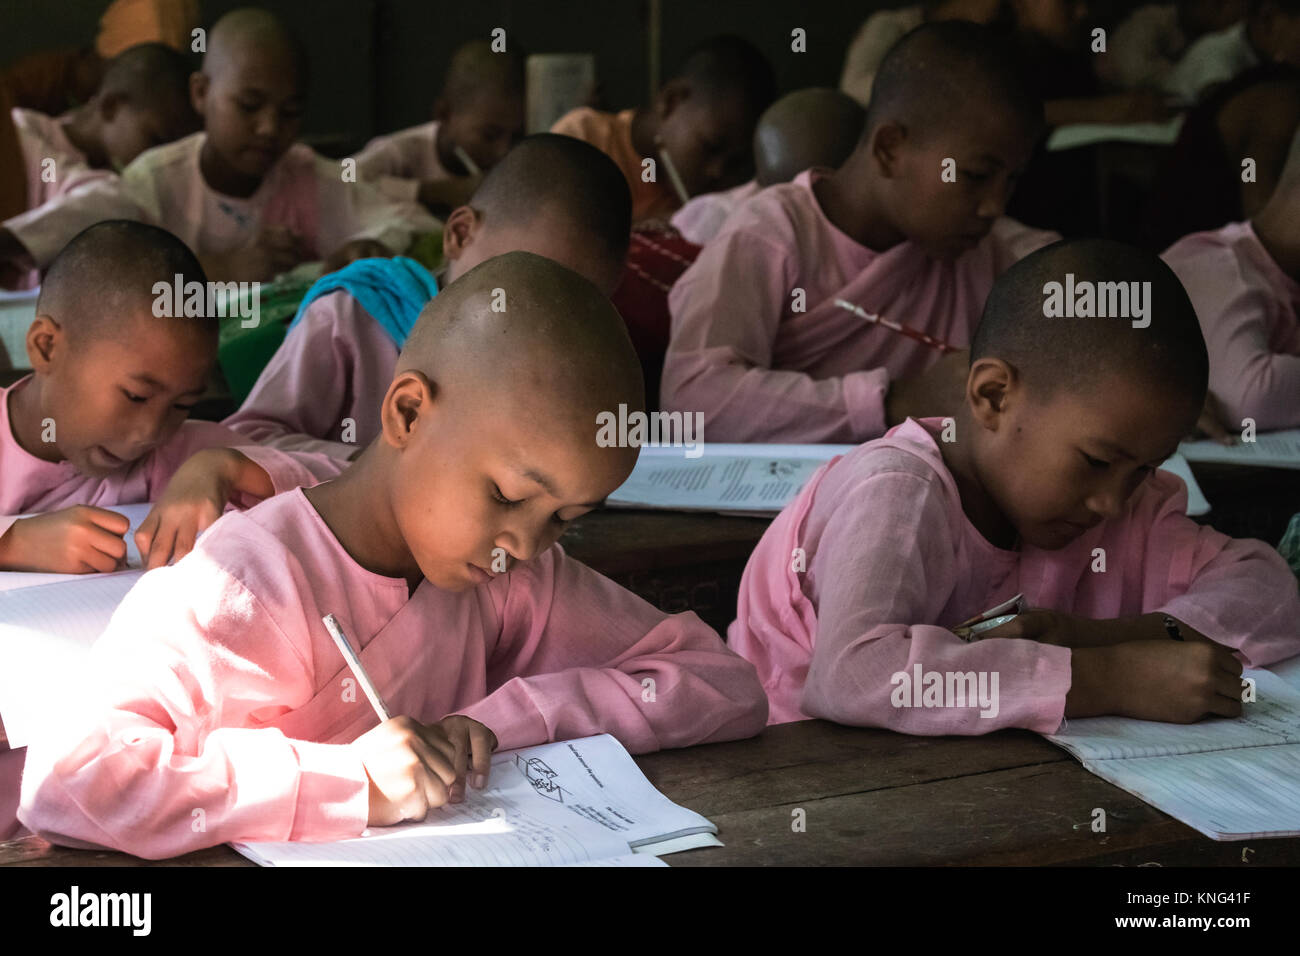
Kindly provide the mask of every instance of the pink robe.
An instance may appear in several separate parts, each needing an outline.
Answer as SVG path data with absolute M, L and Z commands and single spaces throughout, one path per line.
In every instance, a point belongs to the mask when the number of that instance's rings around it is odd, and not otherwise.
M 458 712 L 489 726 L 504 749 L 609 732 L 634 753 L 751 736 L 763 728 L 767 706 L 751 665 L 732 653 L 692 612 L 668 616 L 569 557 L 557 546 L 476 588 L 453 594 L 422 581 L 411 595 L 405 581 L 366 571 L 351 559 L 300 490 L 221 519 L 180 563 L 147 573 L 127 596 L 92 652 L 86 675 L 95 675 L 83 708 L 29 748 L 19 818 L 35 833 L 59 844 L 106 846 L 157 859 L 232 840 L 329 840 L 358 836 L 368 823 L 368 779 L 360 757 L 348 744 L 380 722 L 321 622 L 324 614 L 335 613 L 391 712 L 429 723 Z M 206 829 L 191 826 L 201 809 Z
M 287 450 L 319 452 L 345 459 L 380 434 L 380 406 L 394 375 L 399 349 L 379 324 L 347 291 L 336 291 L 314 300 L 259 376 L 243 405 L 223 423 L 250 440 Z M 342 442 L 342 422 L 350 417 L 355 424 L 353 443 Z
M 724 191 L 701 194 L 687 201 L 671 218 L 671 223 L 685 239 L 697 245 L 704 245 L 716 236 L 731 214 L 746 200 L 761 190 L 756 180 L 751 180 L 741 185 Z
M 415 203 L 395 203 L 366 182 L 343 182 L 341 163 L 319 156 L 303 143 L 295 144 L 274 164 L 253 196 L 241 199 L 220 194 L 206 184 L 199 169 L 199 158 L 206 134 L 201 132 L 142 153 L 123 172 L 118 182 L 99 182 L 75 190 L 40 212 L 9 220 L 9 226 L 42 268 L 80 230 L 104 218 L 122 217 L 150 221 L 176 234 L 201 258 L 227 254 L 253 240 L 262 227 L 286 227 L 305 239 L 310 258 L 324 258 L 352 239 L 373 238 L 400 253 L 417 233 L 437 230 L 439 223 Z
M 1209 354 L 1210 366 L 1209 387 L 1228 415 L 1228 430 L 1241 429 L 1243 418 L 1253 418 L 1259 430 L 1300 428 L 1300 284 L 1277 265 L 1248 222 L 1232 223 L 1215 231 L 1195 233 L 1176 242 L 1161 255 L 1182 281 L 1197 312 Z
M 918 374 L 940 357 L 937 350 L 883 327 L 872 325 L 834 304 L 837 297 L 963 348 L 968 345 L 995 277 L 1018 258 L 1060 237 L 1003 218 L 977 247 L 949 263 L 931 259 L 909 241 L 878 254 L 836 229 L 822 213 L 810 185 L 825 172 L 807 170 L 790 183 L 771 186 L 741 205 L 668 295 L 673 328 L 662 380 L 661 403 L 667 411 L 702 412 L 708 440 L 720 442 L 859 442 L 885 432 L 884 398 L 890 380 Z M 796 290 L 803 290 L 802 311 L 797 312 Z
M 399 201 L 416 202 L 421 183 L 425 181 L 449 179 L 454 177 L 442 164 L 436 147 L 439 123 L 434 121 L 425 124 L 374 138 L 356 156 L 358 179 L 372 183 L 387 196 Z
M 11 113 L 21 148 L 26 175 L 26 209 L 33 210 L 85 184 L 101 180 L 114 180 L 117 176 L 108 170 L 89 167 L 85 154 L 69 141 L 58 119 L 29 109 L 15 108 Z M 39 283 L 39 271 L 33 270 L 21 287 L 34 289 Z M 54 161 L 51 167 L 46 160 Z
M 180 465 L 196 451 L 214 447 L 235 447 L 267 472 L 276 493 L 337 476 L 346 464 L 320 454 L 290 453 L 251 444 L 247 438 L 215 422 L 187 420 L 169 440 L 123 471 L 101 478 L 80 474 L 69 461 L 51 462 L 33 456 L 15 441 L 9 415 L 9 394 L 33 380 L 30 374 L 12 386 L 0 390 L 0 536 L 6 532 L 20 514 L 58 510 L 80 504 L 109 508 L 114 505 L 150 502 L 159 495 Z
M 1103 522 L 1060 550 L 1002 550 L 991 545 L 966 518 L 955 483 L 934 439 L 942 420 L 908 420 L 880 439 L 866 443 L 820 470 L 767 530 L 747 564 L 740 588 L 737 620 L 729 627 L 729 646 L 754 663 L 769 697 L 771 723 L 818 717 L 849 725 L 876 726 L 913 734 L 979 734 L 1010 726 L 1051 734 L 1060 726 L 1071 679 L 1071 649 L 1028 640 L 993 639 L 964 644 L 948 629 L 1022 592 L 1030 605 L 1099 620 L 1162 611 L 1232 649 L 1250 666 L 1264 666 L 1300 653 L 1300 602 L 1294 577 L 1278 553 L 1260 541 L 1230 538 L 1185 516 L 1186 490 L 1181 480 L 1165 471 L 1154 472 L 1127 501 L 1123 516 Z M 999 674 L 999 704 L 996 716 L 981 717 L 979 707 L 895 707 L 893 674 L 914 674 L 919 663 L 923 672 Z M 1106 572 L 1092 572 L 1095 548 L 1105 549 Z

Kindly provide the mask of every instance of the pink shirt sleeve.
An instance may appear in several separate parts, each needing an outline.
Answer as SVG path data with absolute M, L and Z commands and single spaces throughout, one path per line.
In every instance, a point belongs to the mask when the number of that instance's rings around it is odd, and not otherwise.
M 401 149 L 393 136 L 381 136 L 370 141 L 356 157 L 358 179 L 374 184 L 385 195 L 395 200 L 416 203 L 421 182 L 406 167 Z
M 273 715 L 311 699 L 310 644 L 292 640 L 251 590 L 209 562 L 188 561 L 144 575 L 123 601 L 90 656 L 84 707 L 45 737 L 29 745 L 19 817 L 33 832 L 59 844 L 104 846 L 156 860 L 232 840 L 329 840 L 358 836 L 368 820 L 368 778 L 360 758 L 349 746 L 288 739 L 279 729 L 250 727 L 262 713 Z
M 981 734 L 1012 726 L 1050 734 L 1060 726 L 1071 681 L 1070 650 L 1027 640 L 995 639 L 966 644 L 944 627 L 914 622 L 937 620 L 962 570 L 955 549 L 949 510 L 933 478 L 893 471 L 870 476 L 844 493 L 810 560 L 809 573 L 818 584 L 817 633 L 800 709 L 808 715 L 850 725 L 883 727 L 912 735 Z M 980 706 L 954 707 L 894 706 L 895 673 L 913 676 L 918 665 L 925 672 L 969 674 L 997 675 L 994 713 L 983 716 Z
M 1210 357 L 1210 391 L 1219 399 L 1229 417 L 1229 430 L 1240 428 L 1243 418 L 1252 417 L 1260 431 L 1300 426 L 1300 355 L 1275 352 L 1270 347 L 1269 317 L 1284 305 L 1274 300 L 1270 289 L 1247 283 L 1235 255 L 1229 253 L 1213 262 L 1202 256 L 1178 264 L 1178 274 L 1196 308 Z
M 1160 611 L 1174 617 L 1219 643 L 1235 649 L 1249 667 L 1263 667 L 1300 653 L 1300 596 L 1294 576 L 1279 553 L 1260 540 L 1232 538 L 1186 517 L 1186 488 L 1179 479 L 1158 472 L 1146 483 L 1155 491 L 1144 496 L 1130 528 L 1138 548 L 1144 548 L 1143 611 Z
M 241 408 L 223 423 L 253 441 L 292 451 L 318 452 L 345 460 L 379 433 L 379 407 L 393 377 L 399 350 L 377 322 L 352 295 L 337 291 L 311 302 L 300 322 L 290 332 L 259 377 Z M 337 440 L 345 418 L 353 418 L 355 436 L 352 443 Z
M 705 247 L 668 294 L 673 330 L 662 373 L 661 403 L 666 411 L 703 412 L 706 432 L 716 441 L 741 442 L 779 440 L 800 443 L 857 442 L 881 435 L 885 430 L 884 399 L 889 380 L 885 369 L 870 369 L 818 380 L 802 372 L 772 368 L 773 345 L 786 303 L 798 281 L 788 266 L 786 250 L 745 228 L 722 233 Z
M 337 476 L 347 466 L 347 462 L 327 455 L 304 451 L 288 451 L 253 444 L 244 436 L 221 424 L 205 421 L 192 420 L 186 422 L 167 443 L 155 451 L 149 464 L 147 480 L 149 499 L 154 500 L 160 495 L 179 467 L 195 452 L 209 448 L 231 447 L 237 450 L 266 471 L 276 494 L 301 486 L 310 486 Z M 241 502 L 244 507 L 251 505 L 252 500 Z
M 497 735 L 500 750 L 609 732 L 635 753 L 752 736 L 765 727 L 767 702 L 752 665 L 730 651 L 692 612 L 669 616 L 555 548 L 513 570 L 497 610 L 502 619 L 501 632 L 489 657 L 488 685 L 497 688 L 481 701 L 457 712 L 483 723 Z

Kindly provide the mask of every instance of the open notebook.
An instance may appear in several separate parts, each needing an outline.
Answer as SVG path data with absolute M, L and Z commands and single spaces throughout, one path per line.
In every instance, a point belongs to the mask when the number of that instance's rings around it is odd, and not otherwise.
M 582 865 L 625 866 L 656 865 L 644 858 L 701 846 L 720 846 L 715 825 L 699 814 L 675 804 L 653 787 L 618 741 L 608 735 L 601 735 L 494 754 L 488 788 L 481 791 L 467 789 L 465 802 L 433 810 L 425 821 L 367 830 L 361 837 L 328 843 L 260 842 L 231 844 L 243 855 L 264 866 L 537 866 Z
M 1228 447 L 1211 440 L 1204 440 L 1182 443 L 1179 448 L 1180 453 L 1190 462 L 1220 463 L 1247 466 L 1300 469 L 1300 429 L 1292 429 L 1257 434 L 1254 442 L 1239 442 Z
M 1047 738 L 1078 758 L 1086 769 L 1217 841 L 1300 836 L 1300 659 L 1294 659 L 1271 670 L 1247 670 L 1244 676 L 1254 678 L 1256 702 L 1244 704 L 1241 719 L 1214 718 L 1187 725 L 1108 717 L 1068 720 L 1062 731 Z
M 817 469 L 829 459 L 858 447 L 844 444 L 748 444 L 706 443 L 699 458 L 686 458 L 684 447 L 644 446 L 629 478 L 607 500 L 611 507 L 713 512 L 763 516 L 776 515 L 794 498 Z M 1161 466 L 1182 478 L 1188 489 L 1188 515 L 1206 515 L 1211 510 L 1186 461 L 1176 454 Z

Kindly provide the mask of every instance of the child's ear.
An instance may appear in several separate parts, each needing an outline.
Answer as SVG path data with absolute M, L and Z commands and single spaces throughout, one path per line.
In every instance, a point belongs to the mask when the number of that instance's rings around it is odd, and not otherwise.
M 210 85 L 209 78 L 201 72 L 196 71 L 189 76 L 189 92 L 191 104 L 200 117 L 204 116 L 204 106 Z
M 96 109 L 102 122 L 106 124 L 111 123 L 125 102 L 125 97 L 119 91 L 96 97 Z
M 65 332 L 56 321 L 47 315 L 39 315 L 33 320 L 26 337 L 26 349 L 29 361 L 34 372 L 39 373 L 48 371 L 66 344 Z
M 455 208 L 445 221 L 443 232 L 443 246 L 444 256 L 447 260 L 454 261 L 462 257 L 466 249 L 475 239 L 481 223 L 478 213 L 471 207 L 467 205 Z
M 870 135 L 870 153 L 875 161 L 882 176 L 890 179 L 897 174 L 900 155 L 907 137 L 906 129 L 894 121 L 880 124 Z
M 433 107 L 433 119 L 444 125 L 450 117 L 452 111 L 449 102 L 446 97 L 440 95 L 435 101 Z
M 425 375 L 417 370 L 407 370 L 398 374 L 390 386 L 381 408 L 381 429 L 385 442 L 394 448 L 403 449 L 410 441 L 420 416 L 428 414 L 436 388 Z
M 993 431 L 997 431 L 1000 418 L 1007 412 L 1009 400 L 1024 387 L 1016 369 L 1002 359 L 985 357 L 975 360 L 972 364 L 967 383 L 966 399 L 975 422 Z

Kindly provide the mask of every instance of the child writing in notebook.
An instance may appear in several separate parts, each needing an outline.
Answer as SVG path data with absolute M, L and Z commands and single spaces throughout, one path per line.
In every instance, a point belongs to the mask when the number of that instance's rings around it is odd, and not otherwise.
M 439 217 L 466 203 L 481 181 L 483 173 L 495 166 L 524 134 L 525 77 L 523 57 L 515 50 L 495 52 L 487 40 L 474 40 L 461 46 L 453 56 L 431 122 L 373 139 L 356 157 L 358 177 L 375 183 L 386 195 L 399 200 L 418 200 Z
M 224 424 L 260 443 L 348 458 L 380 433 L 379 410 L 407 333 L 423 306 L 436 291 L 488 258 L 510 251 L 527 251 L 546 256 L 580 273 L 607 295 L 617 286 L 628 246 L 630 202 L 627 186 L 613 161 L 589 144 L 554 134 L 538 134 L 522 140 L 487 176 L 469 204 L 454 210 L 442 233 L 446 265 L 436 279 L 410 260 L 365 260 L 320 281 L 309 292 L 284 341 L 237 412 Z M 322 381 L 331 383 L 329 390 L 316 387 Z
M 306 58 L 298 43 L 271 13 L 245 8 L 225 15 L 211 29 L 201 71 L 191 79 L 191 97 L 204 122 L 204 131 L 142 154 L 124 170 L 119 183 L 94 182 L 52 203 L 13 233 L 41 268 L 70 237 L 87 225 L 105 218 L 138 218 L 163 226 L 188 243 L 213 280 L 263 281 L 311 259 L 326 259 L 327 271 L 367 255 L 388 255 L 405 249 L 414 233 L 435 230 L 438 223 L 417 204 L 392 202 L 369 183 L 345 181 L 341 165 L 318 156 L 307 146 L 295 143 L 305 102 Z
M 339 473 L 342 465 L 324 456 L 291 454 L 251 446 L 249 440 L 217 423 L 185 420 L 204 391 L 216 357 L 217 319 L 161 314 L 155 284 L 206 282 L 200 265 L 180 241 L 160 228 L 129 221 L 106 221 L 76 236 L 53 262 L 43 284 L 26 342 L 33 372 L 0 392 L 0 569 L 74 573 L 116 570 L 125 558 L 128 521 L 110 506 L 167 499 L 146 521 L 136 542 L 154 564 L 166 562 L 176 542 L 187 547 L 196 532 L 193 514 L 235 500 L 243 503 Z M 192 465 L 177 488 L 168 484 L 195 452 L 204 466 L 191 478 Z M 28 518 L 13 517 L 28 512 L 49 512 Z
M 752 138 L 757 118 L 776 96 L 772 67 L 754 46 L 736 36 L 717 36 L 702 42 L 686 56 L 676 74 L 660 89 L 651 105 L 612 114 L 581 106 L 557 120 L 550 131 L 586 140 L 608 154 L 620 167 L 632 192 L 633 223 L 667 218 L 691 196 L 737 186 L 753 175 Z
M 947 21 L 922 25 L 897 43 L 880 68 L 860 145 L 836 171 L 806 170 L 791 183 L 768 187 L 739 208 L 670 291 L 672 326 L 660 394 L 665 410 L 703 412 L 706 430 L 713 441 L 854 442 L 878 436 L 908 415 L 944 412 L 957 399 L 965 356 L 940 357 L 942 348 L 966 349 L 993 279 L 1017 258 L 1055 237 L 1002 217 L 1006 201 L 1042 127 L 1042 108 L 996 35 L 975 23 Z M 839 299 L 911 329 L 913 338 L 876 324 L 836 304 Z
M 1202 409 L 1208 361 L 1191 304 L 1174 274 L 1150 253 L 1104 240 L 1072 240 L 1037 251 L 1009 269 L 994 286 L 974 340 L 964 399 L 952 418 L 910 420 L 822 468 L 765 533 L 745 571 L 729 644 L 756 665 L 770 697 L 772 723 L 814 717 L 917 734 L 979 734 L 1009 726 L 1054 733 L 1065 718 L 1111 714 L 1170 723 L 1241 714 L 1242 663 L 1261 667 L 1300 653 L 1300 595 L 1281 556 L 1260 541 L 1234 540 L 1185 516 L 1186 490 L 1180 479 L 1156 469 L 1175 449 Z M 1020 593 L 1032 609 L 964 644 L 952 628 Z M 1066 285 L 1079 303 L 1107 300 L 1102 282 L 1129 290 L 1128 308 L 1060 308 Z M 971 694 L 932 694 L 930 687 L 954 688 L 954 679 L 967 680 Z M 977 702 L 972 680 L 993 697 Z
M 13 109 L 13 121 L 18 134 L 24 170 L 6 169 L 3 174 L 26 178 L 26 210 L 31 211 L 79 186 L 98 178 L 111 178 L 144 150 L 191 133 L 200 125 L 188 96 L 189 64 L 185 56 L 159 43 L 147 43 L 129 48 L 109 62 L 97 91 L 89 102 L 57 118 L 27 109 Z M 13 264 L 0 279 L 6 287 L 34 287 L 39 280 L 37 273 L 17 274 L 17 265 L 26 255 L 7 223 L 0 233 L 0 257 Z M 15 217 L 13 228 L 21 230 L 25 217 Z
M 1300 178 L 1300 136 L 1295 135 L 1278 185 L 1264 208 L 1250 221 L 1231 223 L 1219 229 L 1185 236 L 1161 255 L 1182 281 L 1195 307 L 1210 353 L 1209 389 L 1224 409 L 1225 423 L 1232 431 L 1245 427 L 1247 417 L 1261 430 L 1300 427 Z
M 480 264 L 433 298 L 407 341 L 381 412 L 383 432 L 340 478 L 221 518 L 178 564 L 146 574 L 120 606 L 93 652 L 85 707 L 29 748 L 19 817 L 32 831 L 59 844 L 107 846 L 156 859 L 231 840 L 331 840 L 358 836 L 366 827 L 412 820 L 486 782 L 492 751 L 609 732 L 634 753 L 744 737 L 762 728 L 767 708 L 753 671 L 692 613 L 667 615 L 566 556 L 556 541 L 570 521 L 598 506 L 631 472 L 638 450 L 597 444 L 594 424 L 601 409 L 643 406 L 636 359 L 620 318 L 596 286 L 547 258 L 515 251 Z M 393 717 L 382 723 L 364 696 L 346 692 L 353 678 L 321 618 L 336 616 Z M 202 809 L 206 827 L 191 826 Z

